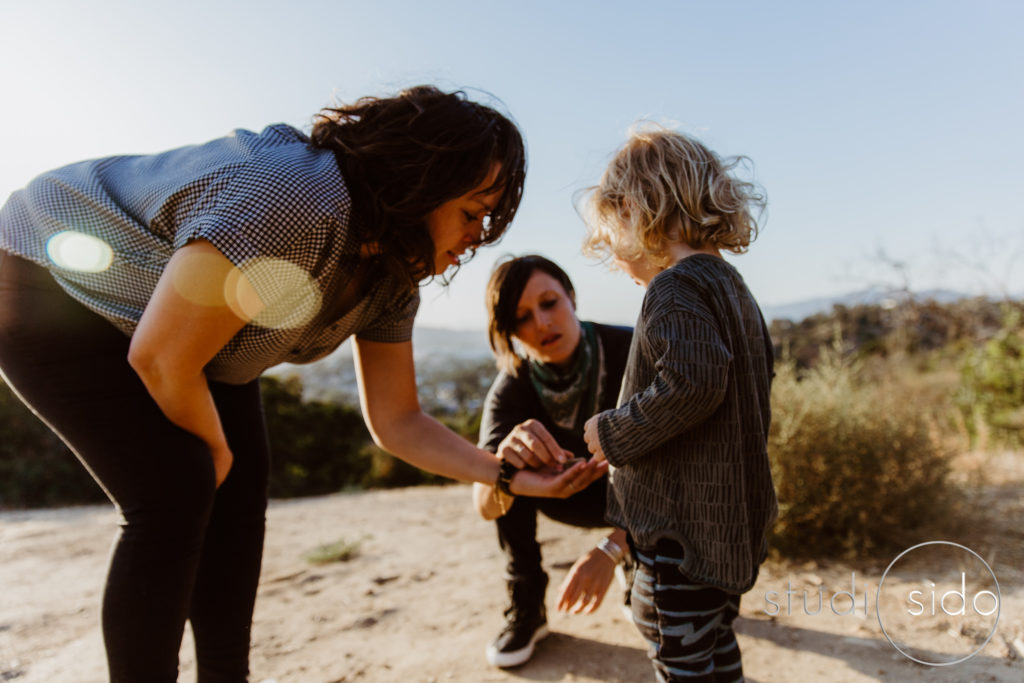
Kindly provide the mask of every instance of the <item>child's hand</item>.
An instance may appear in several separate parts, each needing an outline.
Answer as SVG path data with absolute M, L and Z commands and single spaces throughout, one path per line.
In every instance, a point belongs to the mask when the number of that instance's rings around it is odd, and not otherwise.
M 584 428 L 584 439 L 588 448 L 589 452 L 593 455 L 592 462 L 604 462 L 606 458 L 600 443 L 598 431 L 598 415 L 594 415 L 586 421 Z

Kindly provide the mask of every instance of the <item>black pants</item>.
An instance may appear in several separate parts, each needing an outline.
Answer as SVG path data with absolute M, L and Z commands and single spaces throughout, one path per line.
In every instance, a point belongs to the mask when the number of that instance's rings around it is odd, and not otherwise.
M 607 491 L 607 477 L 603 477 L 580 492 L 566 499 L 516 497 L 506 514 L 496 520 L 499 543 L 506 555 L 507 563 L 506 570 L 510 580 L 521 580 L 538 579 L 545 576 L 541 563 L 540 546 L 536 538 L 537 516 L 538 511 L 556 521 L 573 526 L 589 528 L 609 527 L 604 517 Z
M 67 295 L 43 268 L 0 251 L 0 367 L 8 384 L 70 447 L 110 497 L 121 515 L 104 593 L 102 619 L 111 681 L 175 682 L 184 623 L 188 618 L 194 631 L 200 682 L 246 681 L 251 620 L 261 561 L 267 496 L 268 449 L 257 381 L 241 386 L 211 383 L 210 387 L 234 457 L 233 469 L 218 490 L 208 449 L 200 439 L 168 421 L 126 361 L 130 338 Z

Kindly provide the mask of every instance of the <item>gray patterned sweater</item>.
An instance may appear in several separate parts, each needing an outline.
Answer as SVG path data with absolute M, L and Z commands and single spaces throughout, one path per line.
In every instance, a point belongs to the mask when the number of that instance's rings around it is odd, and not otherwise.
M 739 594 L 752 588 L 765 550 L 765 533 L 777 516 L 777 505 L 766 449 L 770 417 L 769 395 L 773 369 L 773 349 L 763 316 L 738 271 L 722 258 L 701 254 L 690 256 L 653 278 L 648 287 L 633 338 L 617 409 L 601 413 L 598 422 L 599 439 L 612 469 L 608 511 L 608 522 L 629 531 L 637 547 L 650 548 L 663 536 L 680 542 L 686 554 L 681 570 L 690 580 Z

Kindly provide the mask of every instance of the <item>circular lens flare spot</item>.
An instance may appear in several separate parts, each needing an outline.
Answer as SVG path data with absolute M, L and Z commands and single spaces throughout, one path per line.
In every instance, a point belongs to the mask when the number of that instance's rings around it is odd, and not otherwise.
M 69 230 L 55 234 L 47 241 L 46 252 L 50 260 L 60 268 L 82 272 L 95 273 L 103 272 L 109 268 L 113 260 L 113 249 L 102 239 L 76 231 Z
M 300 327 L 311 321 L 320 309 L 322 297 L 318 285 L 307 272 L 295 264 L 285 260 L 269 258 L 257 258 L 244 263 L 239 270 L 246 283 L 251 286 L 262 305 L 262 310 L 254 311 L 252 322 L 263 327 L 280 329 Z M 239 302 L 253 298 L 244 296 L 240 290 L 234 298 Z

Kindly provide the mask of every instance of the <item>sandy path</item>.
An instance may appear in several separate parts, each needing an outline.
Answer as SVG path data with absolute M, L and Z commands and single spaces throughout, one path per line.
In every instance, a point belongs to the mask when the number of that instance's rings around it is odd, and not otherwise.
M 267 548 L 255 619 L 252 665 L 253 681 L 320 683 L 343 681 L 648 681 L 653 679 L 640 638 L 611 598 L 592 616 L 549 615 L 553 635 L 541 644 L 531 663 L 512 672 L 490 669 L 483 659 L 483 649 L 501 627 L 504 595 L 501 560 L 492 526 L 471 514 L 468 487 L 455 486 L 358 493 L 273 503 L 269 515 Z M 0 681 L 88 683 L 105 679 L 98 613 L 99 593 L 115 517 L 107 507 L 0 513 Z M 843 586 L 851 572 L 846 566 L 768 566 L 745 602 L 738 628 L 748 680 L 763 682 L 824 681 L 1024 681 L 1024 664 L 1012 654 L 1011 642 L 1024 633 L 1024 574 L 1003 568 L 1003 614 L 997 634 L 980 654 L 956 667 L 925 667 L 906 660 L 885 641 L 871 609 L 868 616 L 802 615 L 767 617 L 764 592 L 786 586 Z M 576 557 L 599 538 L 601 533 L 576 530 L 541 519 L 539 533 L 554 588 Z M 341 539 L 360 541 L 358 556 L 347 562 L 313 566 L 303 558 L 312 548 Z M 182 653 L 182 681 L 194 680 L 188 639 Z

